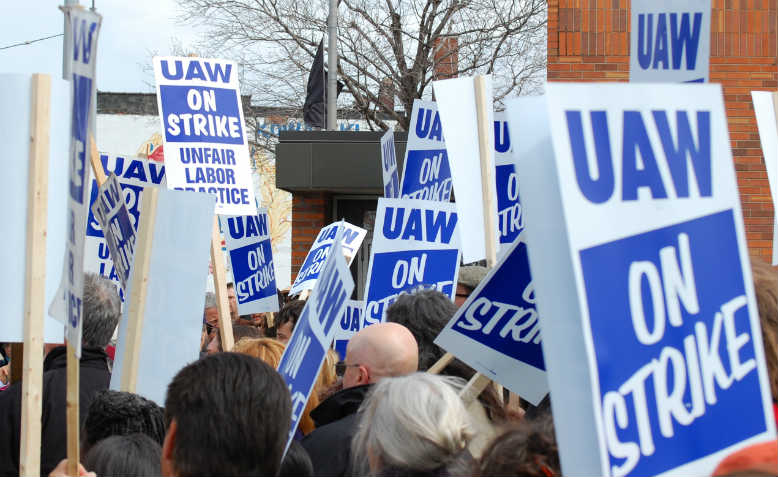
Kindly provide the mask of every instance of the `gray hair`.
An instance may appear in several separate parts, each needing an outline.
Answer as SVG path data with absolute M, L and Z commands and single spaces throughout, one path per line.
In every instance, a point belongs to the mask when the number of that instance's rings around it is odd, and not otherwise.
M 205 297 L 205 302 L 204 309 L 215 308 L 217 307 L 216 297 L 214 293 L 209 291 L 210 292 L 206 292 Z
M 94 273 L 86 272 L 84 276 L 83 299 L 83 320 L 82 347 L 97 347 L 104 348 L 110 341 L 117 325 L 121 314 L 121 301 L 117 292 L 116 284 L 107 279 Z
M 464 452 L 472 435 L 471 422 L 465 406 L 457 392 L 465 385 L 462 379 L 423 373 L 416 373 L 406 376 L 384 378 L 375 385 L 361 407 L 358 427 L 352 441 L 352 466 L 356 475 L 377 475 L 387 468 L 392 468 L 407 472 L 422 472 L 452 466 Z

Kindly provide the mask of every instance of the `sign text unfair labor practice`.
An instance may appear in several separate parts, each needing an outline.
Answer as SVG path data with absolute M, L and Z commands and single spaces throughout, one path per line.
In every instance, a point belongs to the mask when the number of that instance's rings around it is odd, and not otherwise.
M 216 213 L 230 215 L 254 215 L 256 211 L 245 125 L 239 88 L 237 66 L 233 61 L 187 57 L 154 57 L 154 67 L 164 143 L 166 172 L 168 188 L 210 193 L 216 196 Z

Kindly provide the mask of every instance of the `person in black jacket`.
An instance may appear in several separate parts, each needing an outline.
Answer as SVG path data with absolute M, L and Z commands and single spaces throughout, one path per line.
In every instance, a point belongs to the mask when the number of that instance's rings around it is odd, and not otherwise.
M 314 409 L 311 413 L 317 428 L 302 440 L 302 445 L 309 453 L 316 476 L 345 476 L 349 471 L 351 440 L 356 431 L 358 418 L 357 412 L 370 389 L 371 385 L 386 377 L 402 376 L 417 371 L 418 365 L 418 346 L 411 332 L 405 327 L 396 323 L 382 323 L 369 326 L 355 334 L 348 343 L 345 362 L 338 363 L 339 372 L 343 377 L 343 390 L 331 396 Z
M 96 392 L 109 388 L 110 376 L 105 348 L 109 342 L 120 318 L 120 301 L 115 285 L 108 280 L 92 273 L 86 273 L 84 279 L 82 348 L 80 364 L 79 406 L 83 410 L 87 410 Z M 45 358 L 43 367 L 42 430 L 41 443 L 41 475 L 48 475 L 60 461 L 66 457 L 66 346 L 59 346 L 52 349 Z M 0 393 L 0 470 L 0 476 L 19 475 L 22 387 L 20 381 Z M 79 417 L 82 426 L 86 417 L 86 412 L 81 412 Z

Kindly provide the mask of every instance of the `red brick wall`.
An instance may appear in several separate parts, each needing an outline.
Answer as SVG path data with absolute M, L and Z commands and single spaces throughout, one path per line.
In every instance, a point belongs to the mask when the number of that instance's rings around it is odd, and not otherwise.
M 292 235 L 291 278 L 293 282 L 307 254 L 320 229 L 331 222 L 331 199 L 329 194 L 318 192 L 304 193 L 294 192 L 293 197 L 292 220 Z
M 777 0 L 712 0 L 710 81 L 722 83 L 728 119 L 731 144 L 738 180 L 750 253 L 770 257 L 772 247 L 773 208 L 750 94 L 751 90 L 775 90 L 778 85 L 777 45 L 776 26 L 778 22 Z M 626 0 L 548 0 L 548 81 L 629 81 L 629 54 L 630 2 Z

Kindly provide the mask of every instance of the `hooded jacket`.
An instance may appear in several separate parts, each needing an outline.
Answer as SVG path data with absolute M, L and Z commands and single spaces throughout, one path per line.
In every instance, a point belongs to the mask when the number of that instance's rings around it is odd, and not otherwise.
M 66 457 L 66 391 L 67 373 L 66 368 L 67 358 L 65 345 L 50 351 L 43 362 L 43 384 L 41 426 L 41 464 L 40 475 L 48 475 L 59 462 Z M 21 420 L 22 382 L 17 382 L 4 391 L 0 392 L 0 476 L 19 476 L 19 465 Z M 84 423 L 87 410 L 96 392 L 109 388 L 110 374 L 107 362 L 107 355 L 102 348 L 83 348 L 80 362 L 79 417 L 81 427 Z
M 370 384 L 344 389 L 329 397 L 310 413 L 316 425 L 316 429 L 302 440 L 302 444 L 310 456 L 313 466 L 315 476 L 341 476 L 348 475 L 351 457 L 350 453 L 351 441 L 357 429 L 358 419 L 357 411 L 371 388 Z

